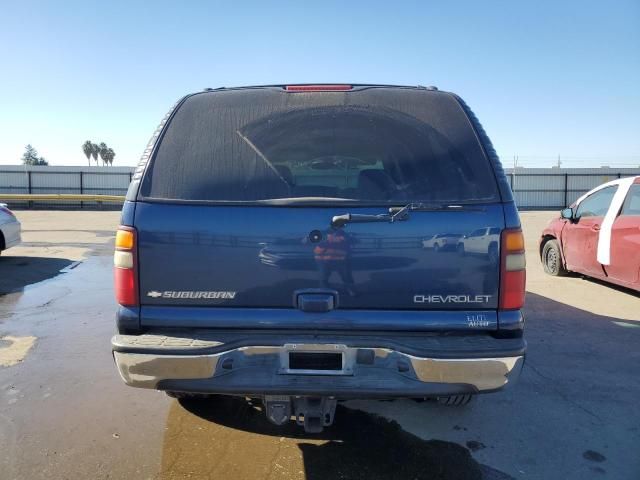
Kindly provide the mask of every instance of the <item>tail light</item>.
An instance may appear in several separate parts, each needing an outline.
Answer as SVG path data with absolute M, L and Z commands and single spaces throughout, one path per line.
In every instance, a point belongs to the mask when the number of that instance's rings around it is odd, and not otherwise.
M 499 305 L 500 309 L 509 310 L 522 308 L 524 304 L 526 280 L 526 265 L 524 243 L 524 238 L 521 229 L 506 229 L 502 231 L 501 242 L 501 253 L 500 300 Z
M 137 240 L 135 228 L 122 226 L 117 231 L 116 236 L 114 258 L 114 283 L 116 300 L 120 305 L 127 306 L 136 306 L 139 304 L 138 297 L 137 272 L 136 243 Z

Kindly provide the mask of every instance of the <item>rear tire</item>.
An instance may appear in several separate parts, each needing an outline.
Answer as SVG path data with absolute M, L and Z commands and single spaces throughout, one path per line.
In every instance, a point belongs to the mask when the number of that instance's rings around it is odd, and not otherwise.
M 470 403 L 474 396 L 473 394 L 465 394 L 461 395 L 453 395 L 441 397 L 437 397 L 437 402 L 441 405 L 458 407 L 459 406 L 464 406 Z
M 545 273 L 554 276 L 563 276 L 568 273 L 563 264 L 559 243 L 554 239 L 550 239 L 544 244 L 541 259 Z

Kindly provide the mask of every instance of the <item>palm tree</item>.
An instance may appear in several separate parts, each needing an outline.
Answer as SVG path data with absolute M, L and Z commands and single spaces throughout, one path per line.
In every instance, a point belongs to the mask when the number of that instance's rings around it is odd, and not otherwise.
M 95 162 L 96 160 L 96 165 L 98 165 L 98 155 L 100 151 L 100 147 L 97 144 L 93 143 L 92 144 L 92 150 L 91 154 L 94 160 Z
M 99 155 L 103 163 L 103 166 L 105 166 L 108 155 L 108 149 L 107 145 L 103 142 L 102 141 L 99 145 Z
M 84 153 L 88 160 L 89 166 L 91 165 L 90 161 L 93 149 L 92 145 L 93 145 L 91 141 L 87 140 L 82 146 L 83 153 Z
M 108 148 L 107 153 L 108 151 L 108 159 L 107 157 L 108 163 L 111 167 L 112 166 L 115 155 L 115 153 L 113 149 L 112 148 Z

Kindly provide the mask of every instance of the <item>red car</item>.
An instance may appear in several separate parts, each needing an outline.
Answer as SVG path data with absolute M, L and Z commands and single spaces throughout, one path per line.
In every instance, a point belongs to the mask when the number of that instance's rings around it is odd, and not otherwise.
M 543 232 L 540 241 L 540 254 L 545 273 L 556 276 L 566 274 L 569 270 L 629 288 L 640 291 L 640 176 L 636 176 L 612 181 L 597 187 L 581 197 L 572 205 L 562 211 L 560 217 L 552 220 Z

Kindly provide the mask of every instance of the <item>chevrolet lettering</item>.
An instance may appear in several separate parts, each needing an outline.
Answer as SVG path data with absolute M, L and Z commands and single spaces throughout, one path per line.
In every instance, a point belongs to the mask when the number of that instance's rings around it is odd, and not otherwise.
M 477 295 L 473 296 L 467 295 L 414 295 L 414 303 L 461 303 L 466 304 L 481 303 L 485 303 L 489 302 L 490 296 L 488 295 Z

